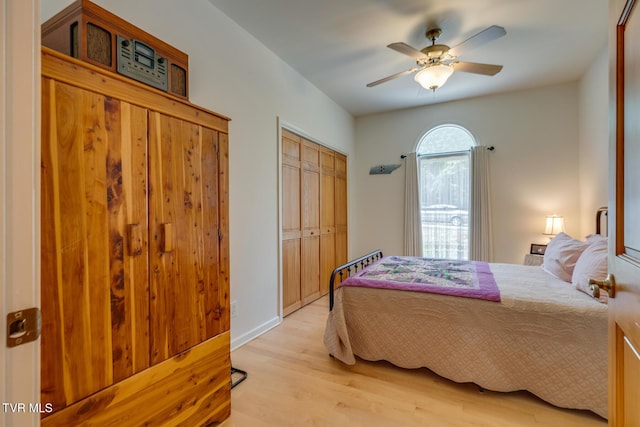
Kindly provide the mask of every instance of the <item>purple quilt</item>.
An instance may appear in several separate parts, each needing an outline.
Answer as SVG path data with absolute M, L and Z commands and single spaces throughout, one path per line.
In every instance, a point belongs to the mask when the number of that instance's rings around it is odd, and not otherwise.
M 488 263 L 480 261 L 450 260 L 410 257 L 391 256 L 383 258 L 343 281 L 340 286 L 353 286 L 426 292 L 481 299 L 492 301 L 500 301 L 500 293 Z

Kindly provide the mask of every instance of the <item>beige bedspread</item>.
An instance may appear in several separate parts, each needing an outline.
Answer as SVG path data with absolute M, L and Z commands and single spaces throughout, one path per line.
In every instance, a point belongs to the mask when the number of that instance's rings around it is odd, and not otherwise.
M 491 269 L 500 289 L 502 302 L 497 302 L 425 293 L 353 287 L 339 288 L 335 295 L 335 304 L 327 320 L 324 341 L 329 352 L 345 364 L 355 364 L 355 356 L 368 360 L 385 360 L 404 368 L 426 367 L 440 375 L 457 382 L 471 382 L 493 391 L 506 391 L 526 390 L 559 407 L 590 410 L 603 417 L 607 418 L 607 308 L 567 283 L 551 277 L 539 267 L 508 264 L 491 264 Z

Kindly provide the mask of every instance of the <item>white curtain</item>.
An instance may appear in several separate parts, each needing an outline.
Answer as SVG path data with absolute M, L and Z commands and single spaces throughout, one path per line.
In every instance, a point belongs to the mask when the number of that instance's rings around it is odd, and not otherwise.
M 409 153 L 405 159 L 405 209 L 404 232 L 404 256 L 422 256 L 422 229 L 420 211 L 418 172 L 417 158 L 416 153 Z
M 475 260 L 488 261 L 492 261 L 492 240 L 491 217 L 490 194 L 490 185 L 489 162 L 490 150 L 485 146 L 474 146 L 471 150 L 471 180 L 472 184 L 471 191 L 470 240 L 470 259 Z

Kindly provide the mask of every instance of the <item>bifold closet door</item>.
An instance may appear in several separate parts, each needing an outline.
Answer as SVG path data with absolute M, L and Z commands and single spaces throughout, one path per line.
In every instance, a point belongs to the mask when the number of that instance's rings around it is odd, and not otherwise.
M 347 219 L 346 156 L 282 129 L 282 249 L 283 313 L 286 315 L 315 300 L 328 292 L 330 274 L 337 265 L 346 262 L 347 254 Z
M 150 268 L 150 323 L 151 359 L 152 364 L 165 360 L 222 332 L 226 326 L 223 314 L 228 310 L 228 295 L 223 295 L 220 283 L 220 256 L 218 242 L 220 238 L 219 219 L 219 144 L 225 142 L 216 131 L 192 123 L 155 112 L 150 112 L 149 123 L 149 160 L 150 202 L 149 206 Z
M 323 148 L 321 151 L 321 233 L 320 248 L 320 284 L 321 282 L 320 293 L 323 295 L 328 293 L 330 276 L 333 270 L 337 266 L 335 260 L 336 248 L 335 205 L 335 152 Z
M 320 295 L 320 180 L 320 146 L 283 129 L 282 136 L 282 218 L 283 292 L 283 314 L 287 315 L 301 307 L 317 299 Z
M 335 157 L 335 225 L 336 232 L 335 259 L 336 266 L 344 264 L 348 262 L 348 215 L 347 206 L 348 202 L 347 195 L 347 157 L 336 152 Z
M 302 160 L 301 164 L 302 174 L 301 196 L 302 206 L 301 212 L 302 218 L 301 274 L 301 305 L 304 306 L 320 297 L 320 241 L 321 237 L 320 222 L 320 188 L 321 184 L 320 171 L 320 146 L 312 142 L 302 139 Z
M 133 105 L 43 77 L 42 85 L 41 218 L 41 294 L 42 316 L 41 369 L 42 402 L 51 403 L 56 411 L 149 366 L 148 228 L 147 219 L 147 110 Z
M 283 291 L 283 315 L 287 315 L 301 307 L 301 239 L 302 235 L 301 224 L 301 143 L 300 137 L 283 129 L 282 134 L 282 238 L 281 246 L 283 259 L 282 263 L 283 269 L 282 273 Z

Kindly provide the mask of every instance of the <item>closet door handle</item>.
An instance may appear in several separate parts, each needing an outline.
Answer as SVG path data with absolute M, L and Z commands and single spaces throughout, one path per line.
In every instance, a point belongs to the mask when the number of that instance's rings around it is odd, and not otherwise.
M 128 224 L 127 227 L 128 241 L 128 245 L 129 255 L 133 257 L 141 255 L 143 251 L 143 241 L 142 230 L 139 224 Z
M 173 234 L 173 230 L 172 223 L 163 223 L 162 226 L 163 233 L 162 252 L 172 252 L 174 247 Z

